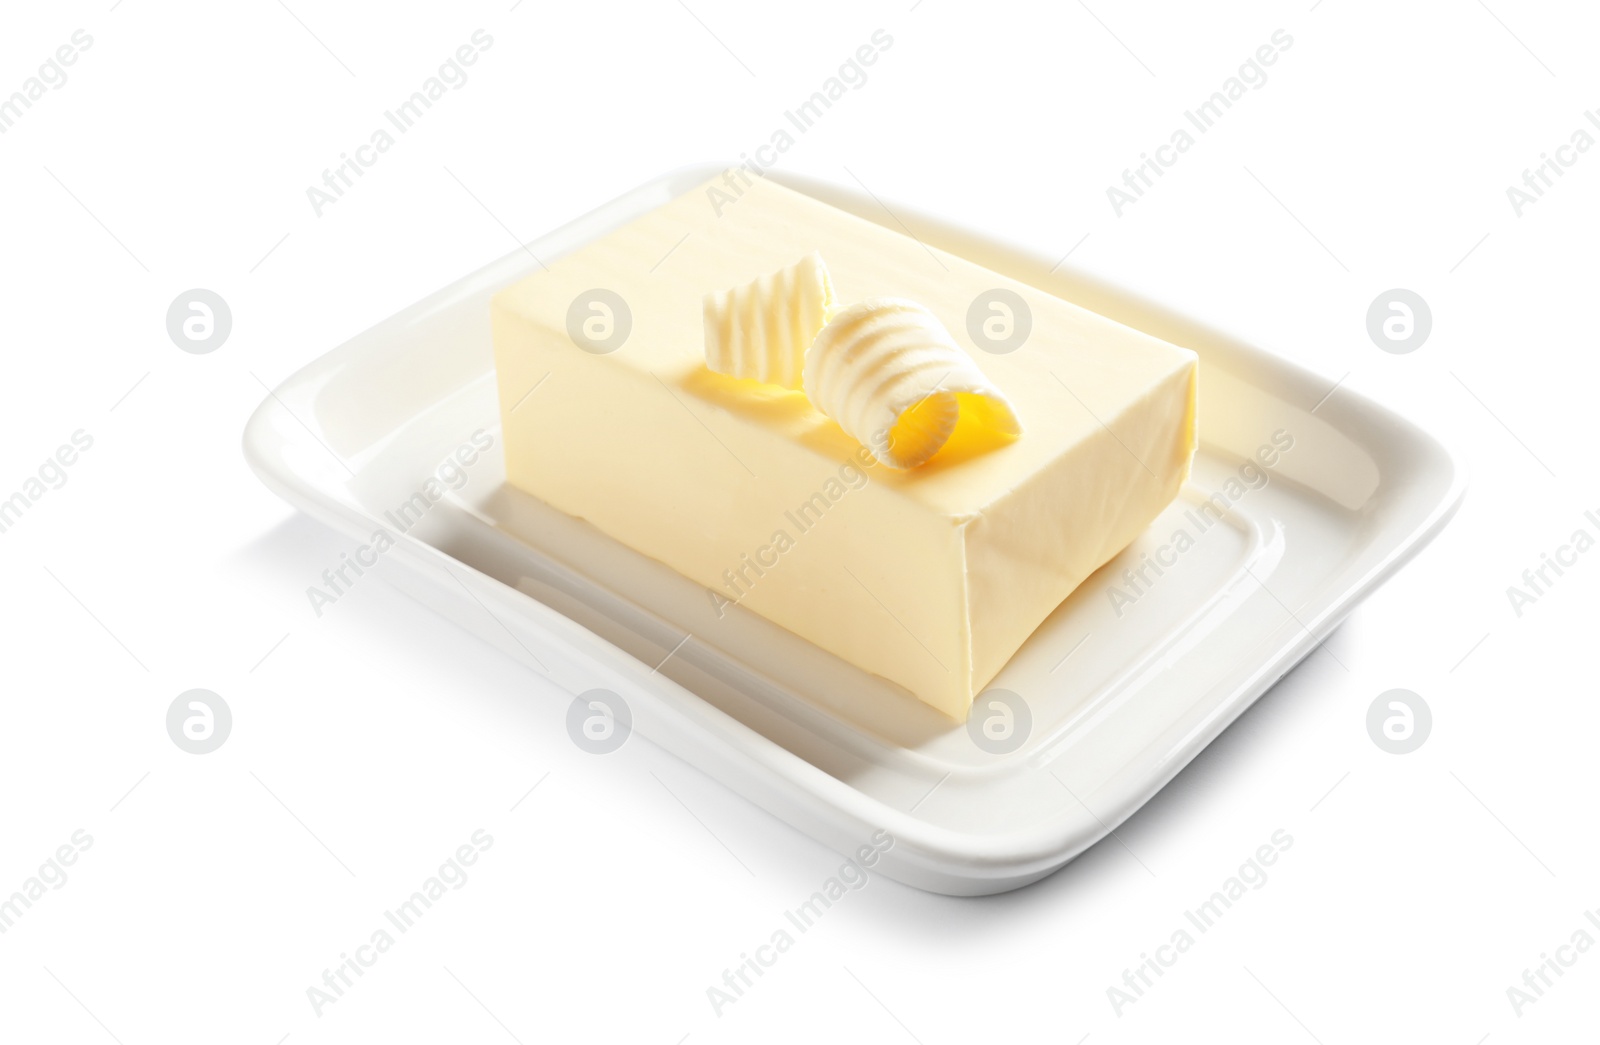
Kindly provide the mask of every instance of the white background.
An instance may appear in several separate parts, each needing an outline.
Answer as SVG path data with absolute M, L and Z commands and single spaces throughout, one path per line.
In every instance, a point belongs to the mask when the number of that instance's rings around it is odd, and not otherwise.
M 0 1036 L 13 1041 L 740 1041 L 1417 1041 L 1571 1041 L 1595 1025 L 1600 949 L 1583 954 L 1544 997 L 1517 1014 L 1506 992 L 1600 908 L 1594 823 L 1595 633 L 1600 554 L 1588 553 L 1519 618 L 1505 592 L 1600 509 L 1593 435 L 1598 149 L 1518 217 L 1505 192 L 1600 107 L 1593 12 L 1576 3 L 1459 0 L 1183 3 L 821 3 L 453 4 L 104 1 L 9 7 L 0 40 L 0 98 L 17 89 L 78 28 L 94 43 L 1 138 L 0 496 L 10 495 L 80 428 L 95 444 L 0 541 L 4 667 L 0 895 L 18 888 L 79 828 L 94 844 L 0 939 Z M 894 46 L 781 162 L 782 170 L 850 184 L 1041 252 L 1187 313 L 1390 403 L 1451 441 L 1471 464 L 1474 485 L 1455 523 L 1343 627 L 1315 652 L 1117 834 L 1038 886 L 981 901 L 934 897 L 880 878 L 843 901 L 738 1003 L 716 1014 L 705 991 L 838 867 L 839 858 L 646 742 L 600 758 L 577 751 L 562 728 L 563 695 L 380 582 L 360 587 L 318 620 L 304 592 L 350 545 L 277 501 L 244 467 L 238 436 L 264 388 L 410 302 L 669 168 L 749 153 L 878 27 Z M 1269 77 L 1120 218 L 1105 191 L 1279 28 L 1295 40 Z M 320 1017 L 305 993 L 479 827 L 495 839 L 470 876 Z M 1278 828 L 1295 839 L 1269 876 L 1139 1001 L 1117 1013 L 1105 993 Z M 493 48 L 342 200 L 316 217 L 305 192 L 480 27 Z M 1390 356 L 1366 337 L 1367 305 L 1391 286 L 1416 290 L 1432 305 L 1433 333 L 1420 352 Z M 1386 755 L 1366 735 L 1366 707 L 1391 687 L 1415 689 L 1433 707 L 1434 733 L 1415 754 Z M 179 751 L 164 728 L 168 704 L 193 686 L 222 693 L 235 715 L 228 743 L 204 757 Z M 219 352 L 190 356 L 166 336 L 167 305 L 192 286 L 225 296 L 235 327 Z

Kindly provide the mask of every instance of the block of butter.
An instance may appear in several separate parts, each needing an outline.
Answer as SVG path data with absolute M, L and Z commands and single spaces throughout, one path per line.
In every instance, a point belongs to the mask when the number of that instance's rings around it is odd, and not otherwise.
M 885 677 L 957 721 L 1032 632 L 1086 578 L 1139 535 L 1175 496 L 1188 474 L 1195 446 L 1197 357 L 1182 349 L 762 178 L 731 203 L 719 178 L 719 193 L 692 190 L 496 294 L 491 311 L 508 482 L 701 584 L 719 612 L 734 604 L 762 615 L 862 670 Z M 1016 410 L 1025 434 L 1001 445 L 950 442 L 922 466 L 899 471 L 882 464 L 796 390 L 715 373 L 705 366 L 702 297 L 782 268 L 813 251 L 825 257 L 840 302 L 887 297 L 915 300 L 931 310 Z

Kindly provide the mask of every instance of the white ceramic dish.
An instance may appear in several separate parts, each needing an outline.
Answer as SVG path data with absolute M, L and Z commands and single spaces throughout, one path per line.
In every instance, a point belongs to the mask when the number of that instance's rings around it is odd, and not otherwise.
M 381 558 L 385 576 L 574 694 L 605 688 L 627 700 L 634 730 L 828 845 L 848 853 L 885 828 L 896 841 L 876 866 L 891 877 L 940 893 L 975 895 L 1014 889 L 1053 872 L 1126 819 L 1445 525 L 1465 492 L 1462 466 L 1439 442 L 1387 409 L 1259 350 L 1070 275 L 1045 275 L 1050 263 L 916 215 L 922 239 L 1201 353 L 1200 449 L 1190 487 L 1143 537 L 1060 606 L 991 685 L 1024 696 L 1032 721 L 1019 747 L 997 755 L 920 703 L 744 610 L 712 627 L 703 588 L 503 484 L 488 315 L 489 296 L 537 266 L 521 249 L 372 328 L 291 377 L 253 415 L 244 437 L 247 459 L 266 484 L 302 510 L 363 542 L 402 504 L 479 428 L 496 445 Z M 710 165 L 667 174 L 528 246 L 546 263 L 721 172 Z M 897 228 L 876 200 L 825 185 L 779 179 L 848 211 Z M 1246 462 L 1277 433 L 1293 438 L 1263 486 Z M 1136 590 L 1120 576 L 1147 554 L 1167 563 Z M 1218 491 L 1229 501 L 1223 520 L 1201 531 L 1197 506 Z M 1177 552 L 1182 529 L 1195 543 Z

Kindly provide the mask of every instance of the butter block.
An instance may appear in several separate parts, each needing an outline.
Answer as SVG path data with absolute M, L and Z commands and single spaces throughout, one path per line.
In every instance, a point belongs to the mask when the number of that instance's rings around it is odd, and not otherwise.
M 1133 540 L 1178 493 L 1194 454 L 1197 365 L 1194 354 L 762 178 L 716 211 L 703 188 L 685 194 L 495 295 L 491 308 L 508 482 L 703 585 L 719 610 L 736 602 L 862 669 L 888 679 L 958 721 L 1031 632 L 1088 576 Z M 926 464 L 903 471 L 886 467 L 800 393 L 712 372 L 704 363 L 703 295 L 781 268 L 814 250 L 826 257 L 837 299 L 905 298 L 927 306 L 1022 420 L 1026 434 L 1000 445 L 955 435 Z M 975 298 L 997 289 L 1021 296 L 1031 315 L 1031 333 L 1016 350 L 994 355 L 972 346 L 966 318 Z M 574 342 L 569 321 L 597 291 L 620 297 L 632 322 L 601 349 Z

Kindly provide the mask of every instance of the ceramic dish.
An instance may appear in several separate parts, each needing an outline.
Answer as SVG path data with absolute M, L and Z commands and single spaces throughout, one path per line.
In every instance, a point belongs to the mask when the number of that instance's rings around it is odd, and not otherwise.
M 1017 888 L 1055 871 L 1134 812 L 1444 526 L 1465 492 L 1462 466 L 1441 443 L 1386 408 L 1265 352 L 1070 275 L 1047 275 L 1050 262 L 896 208 L 926 241 L 1200 353 L 1200 442 L 1191 483 L 1140 540 L 1082 585 L 1027 641 L 979 700 L 971 730 L 745 610 L 710 628 L 711 603 L 700 586 L 504 484 L 489 326 L 489 297 L 538 265 L 521 249 L 352 339 L 286 380 L 249 421 L 245 453 L 263 482 L 302 510 L 363 543 L 381 526 L 399 539 L 380 559 L 383 575 L 574 695 L 605 689 L 625 701 L 634 730 L 824 843 L 848 854 L 884 829 L 895 839 L 876 867 L 893 878 L 933 891 L 974 896 Z M 710 166 L 674 171 L 528 246 L 547 263 L 721 172 Z M 459 471 L 446 465 L 443 495 L 402 532 L 394 515 L 476 433 L 494 446 Z M 877 200 L 831 186 L 779 180 L 888 227 L 900 227 Z

